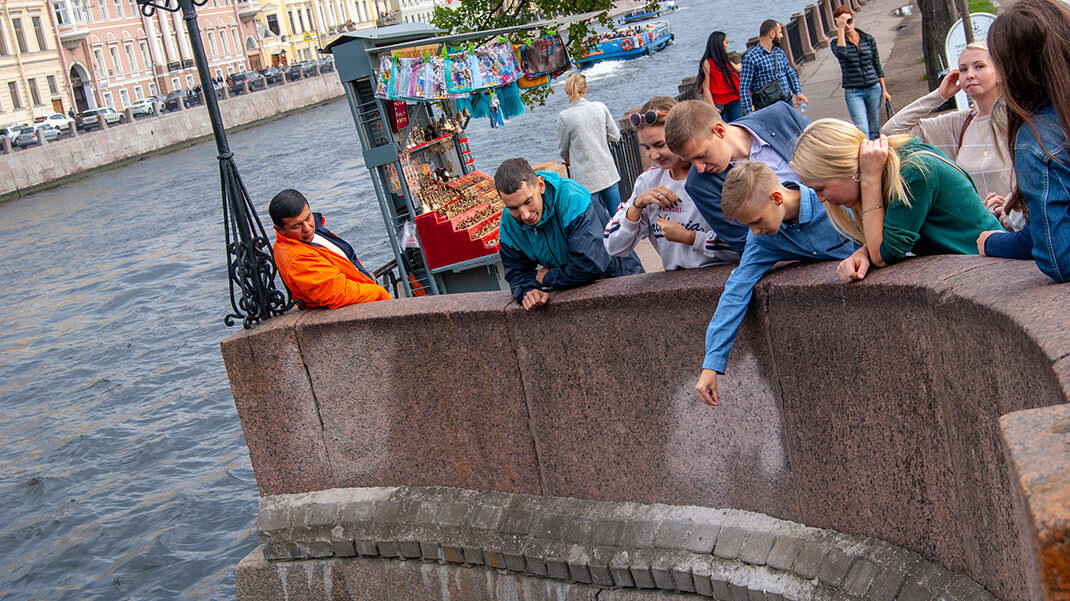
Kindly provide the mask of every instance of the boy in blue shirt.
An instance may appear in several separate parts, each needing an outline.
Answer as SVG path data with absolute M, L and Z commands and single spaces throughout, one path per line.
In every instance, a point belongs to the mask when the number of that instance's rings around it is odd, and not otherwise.
M 725 372 L 727 361 L 756 284 L 777 262 L 787 260 L 843 260 L 857 249 L 857 245 L 834 229 L 815 193 L 807 187 L 791 182 L 781 183 L 772 169 L 761 162 L 745 160 L 734 164 L 725 177 L 721 199 L 724 217 L 750 228 L 739 266 L 730 275 L 706 333 L 706 349 L 702 372 L 695 388 L 701 399 L 709 405 L 718 405 L 720 400 L 717 388 L 717 376 Z

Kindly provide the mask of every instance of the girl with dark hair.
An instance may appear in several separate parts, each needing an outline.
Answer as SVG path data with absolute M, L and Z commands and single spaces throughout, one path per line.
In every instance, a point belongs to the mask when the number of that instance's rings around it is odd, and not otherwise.
M 700 62 L 699 72 L 696 78 L 697 86 L 701 89 L 705 102 L 720 107 L 722 119 L 726 122 L 730 122 L 742 116 L 739 92 L 739 67 L 729 62 L 727 51 L 728 47 L 726 36 L 722 31 L 714 31 L 708 38 L 706 48 Z
M 1008 150 L 1013 157 L 1017 185 L 1004 210 L 1024 210 L 1030 225 L 1013 234 L 994 231 L 981 233 L 977 247 L 986 255 L 1013 258 L 1032 258 L 1042 272 L 1057 282 L 1070 282 L 1070 8 L 1054 0 L 1018 0 L 1005 9 L 993 23 L 988 34 L 989 52 L 1002 81 L 1007 111 Z

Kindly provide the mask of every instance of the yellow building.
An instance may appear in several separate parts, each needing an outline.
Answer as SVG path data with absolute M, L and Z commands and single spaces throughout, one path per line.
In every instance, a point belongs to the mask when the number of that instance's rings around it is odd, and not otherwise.
M 67 85 L 57 46 L 47 0 L 8 0 L 0 3 L 0 125 L 29 124 L 35 117 L 57 112 L 65 113 L 71 106 L 69 97 L 65 93 Z
M 375 20 L 395 7 L 399 0 L 261 0 L 261 9 L 257 19 L 260 24 L 260 35 L 266 64 L 278 66 L 322 58 L 318 51 L 334 36 L 343 32 L 375 27 Z

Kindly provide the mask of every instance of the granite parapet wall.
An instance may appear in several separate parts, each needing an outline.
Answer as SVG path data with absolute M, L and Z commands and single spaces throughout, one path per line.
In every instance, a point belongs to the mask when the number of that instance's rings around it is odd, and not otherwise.
M 526 313 L 504 293 L 463 294 L 290 314 L 229 338 L 221 345 L 260 491 L 268 495 L 362 486 L 441 486 L 586 499 L 733 508 L 892 543 L 976 580 L 1002 600 L 1065 598 L 1067 591 L 1052 574 L 1068 561 L 1065 534 L 1070 518 L 1056 504 L 1068 496 L 1066 451 L 1040 463 L 1038 445 L 1058 450 L 1070 440 L 1068 432 L 1030 436 L 998 420 L 1021 410 L 1066 406 L 1070 391 L 1070 287 L 1051 284 L 1031 263 L 972 257 L 931 257 L 872 272 L 862 283 L 840 285 L 831 265 L 792 265 L 776 270 L 760 284 L 721 383 L 722 407 L 710 408 L 697 401 L 692 388 L 701 362 L 703 333 L 728 275 L 728 267 L 624 277 L 553 295 L 550 306 Z
M 39 186 L 64 179 L 115 163 L 135 158 L 210 135 L 212 131 L 207 111 L 202 105 L 187 109 L 135 120 L 129 123 L 86 132 L 67 138 L 0 157 L 0 198 L 24 193 Z M 228 128 L 255 122 L 345 95 L 344 90 L 336 74 L 332 72 L 221 100 L 219 104 L 224 125 Z

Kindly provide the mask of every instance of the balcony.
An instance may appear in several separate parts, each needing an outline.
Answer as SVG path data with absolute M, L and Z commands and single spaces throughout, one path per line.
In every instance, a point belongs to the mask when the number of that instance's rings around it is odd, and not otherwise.
M 239 1 L 237 4 L 238 15 L 240 19 L 247 21 L 252 19 L 261 12 L 262 8 L 258 2 L 254 1 Z
M 58 26 L 58 32 L 61 43 L 69 50 L 75 50 L 84 40 L 88 36 L 89 30 L 74 24 L 66 24 Z

